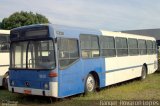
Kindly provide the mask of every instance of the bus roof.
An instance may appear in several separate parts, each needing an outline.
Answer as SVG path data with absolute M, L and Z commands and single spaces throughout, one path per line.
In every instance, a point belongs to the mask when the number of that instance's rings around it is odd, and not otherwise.
M 131 34 L 119 32 L 108 31 L 102 30 L 89 29 L 85 28 L 73 27 L 67 26 L 57 25 L 53 25 L 54 29 L 54 30 L 58 30 L 63 31 L 66 33 L 66 32 L 69 33 L 73 33 L 71 34 L 65 34 L 65 36 L 69 35 L 70 37 L 74 32 L 79 33 L 79 34 L 75 34 L 71 37 L 76 37 L 74 36 L 78 35 L 78 38 L 80 34 L 87 34 L 100 35 L 98 36 L 102 35 L 107 36 L 122 37 L 130 38 L 141 39 L 151 40 L 155 40 L 155 38 L 153 37 L 145 36 L 141 35 Z
M 0 34 L 10 34 L 10 30 L 0 30 Z
M 48 26 L 49 28 L 50 34 L 51 32 L 52 37 L 62 37 L 75 38 L 79 38 L 79 35 L 82 34 L 98 35 L 98 36 L 102 35 L 107 36 L 122 37 L 131 38 L 142 39 L 151 40 L 155 40 L 155 38 L 153 37 L 144 36 L 140 35 L 132 34 L 117 32 L 108 31 L 102 30 L 90 29 L 86 28 L 74 27 L 61 25 L 51 24 L 34 24 L 32 25 L 24 26 L 12 29 L 11 31 L 14 30 L 28 29 L 29 28 L 35 27 Z

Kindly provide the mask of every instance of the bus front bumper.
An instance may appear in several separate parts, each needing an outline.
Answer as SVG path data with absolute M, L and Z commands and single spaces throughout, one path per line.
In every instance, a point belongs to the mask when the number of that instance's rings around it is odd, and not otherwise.
M 50 85 L 50 90 L 39 89 L 29 88 L 22 87 L 18 87 L 10 86 L 9 84 L 9 91 L 13 93 L 18 93 L 30 95 L 46 96 L 51 97 L 56 97 L 57 99 L 58 95 L 58 83 L 56 82 L 51 82 Z

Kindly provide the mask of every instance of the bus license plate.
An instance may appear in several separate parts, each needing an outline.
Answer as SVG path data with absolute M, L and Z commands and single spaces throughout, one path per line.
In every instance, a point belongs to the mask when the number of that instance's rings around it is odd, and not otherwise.
M 31 90 L 24 90 L 24 94 L 31 94 Z

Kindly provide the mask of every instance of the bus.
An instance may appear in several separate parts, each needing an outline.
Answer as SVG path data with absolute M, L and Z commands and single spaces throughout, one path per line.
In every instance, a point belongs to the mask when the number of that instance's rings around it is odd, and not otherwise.
M 9 59 L 9 47 L 10 43 L 9 40 L 10 30 L 0 30 L 0 86 L 7 87 L 8 85 L 7 84 L 7 80 L 6 79 L 8 76 L 8 70 L 10 62 Z
M 157 69 L 157 63 L 156 42 L 155 38 L 117 32 L 113 32 L 101 30 L 96 30 L 81 28 L 50 24 L 37 24 L 16 28 L 11 30 L 10 41 L 11 39 L 10 51 L 11 55 L 10 57 L 9 80 L 9 91 L 16 93 L 45 96 L 58 98 L 62 98 L 73 95 L 83 93 L 88 93 L 93 92 L 97 89 L 107 86 L 125 81 L 136 78 L 145 79 L 148 74 L 154 73 Z

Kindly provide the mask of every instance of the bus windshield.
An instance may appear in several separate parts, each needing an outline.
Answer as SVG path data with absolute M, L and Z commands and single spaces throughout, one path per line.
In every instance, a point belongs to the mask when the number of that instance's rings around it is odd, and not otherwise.
M 37 41 L 29 41 L 17 42 L 13 42 L 11 45 L 11 67 L 9 68 L 22 69 L 51 69 L 55 68 L 55 54 L 54 45 L 52 40 L 39 40 Z

